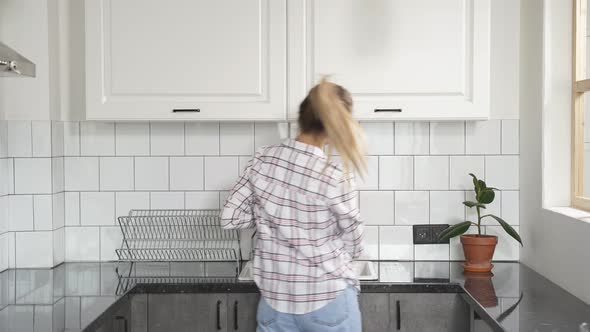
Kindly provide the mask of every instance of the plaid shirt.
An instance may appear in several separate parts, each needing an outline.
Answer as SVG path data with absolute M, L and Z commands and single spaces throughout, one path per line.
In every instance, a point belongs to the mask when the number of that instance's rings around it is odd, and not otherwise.
M 325 305 L 349 285 L 359 286 L 358 278 L 352 268 L 352 260 L 361 254 L 362 227 L 352 176 L 346 177 L 341 167 L 328 161 L 322 150 L 317 147 L 293 140 L 288 140 L 281 144 L 260 149 L 255 155 L 231 191 L 221 214 L 221 223 L 224 228 L 231 229 L 256 228 L 258 239 L 256 245 L 253 265 L 254 279 L 264 298 L 276 311 L 294 314 L 303 314 L 316 310 Z

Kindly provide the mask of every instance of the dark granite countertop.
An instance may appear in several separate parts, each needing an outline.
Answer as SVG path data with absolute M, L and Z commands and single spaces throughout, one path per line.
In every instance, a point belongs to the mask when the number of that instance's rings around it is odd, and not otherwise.
M 41 328 L 45 331 L 80 331 L 91 323 L 126 293 L 223 292 L 257 292 L 257 287 L 251 282 L 240 282 L 235 277 L 235 263 L 150 263 L 136 264 L 131 270 L 127 264 L 119 265 L 115 263 L 67 263 L 52 269 L 36 269 L 10 270 L 0 273 L 0 331 L 36 331 Z M 391 262 L 378 262 L 379 281 L 362 282 L 362 292 L 458 292 L 493 329 L 500 331 L 578 331 L 580 324 L 590 321 L 590 306 L 573 296 L 522 264 L 516 263 L 496 263 L 492 275 L 465 275 L 459 262 Z

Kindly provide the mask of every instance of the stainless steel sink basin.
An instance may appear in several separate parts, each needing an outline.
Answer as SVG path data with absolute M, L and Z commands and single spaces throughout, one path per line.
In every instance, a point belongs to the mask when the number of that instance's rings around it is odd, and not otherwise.
M 361 281 L 376 280 L 378 279 L 378 275 L 374 263 L 371 261 L 353 261 L 353 268 L 357 275 Z M 253 275 L 252 262 L 249 260 L 243 268 L 238 278 L 241 281 L 253 281 Z

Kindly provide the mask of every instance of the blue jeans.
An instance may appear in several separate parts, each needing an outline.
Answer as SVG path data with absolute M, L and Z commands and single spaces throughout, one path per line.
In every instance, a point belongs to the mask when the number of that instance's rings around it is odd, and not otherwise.
M 257 318 L 257 332 L 289 332 L 293 331 L 310 332 L 361 332 L 361 315 L 358 303 L 358 291 L 352 286 L 346 289 L 337 297 L 326 305 L 315 311 L 302 315 L 282 313 L 275 310 L 261 297 L 258 307 Z

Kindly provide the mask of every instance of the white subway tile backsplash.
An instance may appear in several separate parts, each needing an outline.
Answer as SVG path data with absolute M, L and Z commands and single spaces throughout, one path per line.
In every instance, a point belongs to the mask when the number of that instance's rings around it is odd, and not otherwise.
M 9 231 L 9 197 L 7 196 L 0 196 L 0 234 L 2 234 Z
M 32 135 L 32 157 L 52 157 L 51 145 L 51 122 L 47 121 L 32 121 L 31 127 Z
M 200 122 L 174 123 L 109 123 L 22 121 L 10 136 L 17 137 L 16 132 L 27 132 L 26 143 L 16 141 L 17 147 L 10 144 L 7 122 L 0 121 L 0 195 L 0 246 L 6 246 L 5 265 L 17 267 L 17 233 L 2 233 L 9 228 L 25 233 L 49 233 L 50 247 L 47 266 L 67 260 L 71 261 L 116 259 L 114 251 L 120 244 L 120 231 L 116 224 L 116 216 L 127 215 L 131 209 L 165 208 L 214 209 L 222 206 L 229 190 L 257 147 L 279 143 L 281 139 L 276 123 L 220 123 Z M 490 185 L 503 189 L 485 212 L 501 216 L 512 224 L 518 225 L 518 176 L 505 170 L 518 166 L 518 120 L 493 120 L 489 122 L 418 122 L 362 123 L 369 139 L 368 173 L 365 179 L 357 178 L 361 212 L 366 225 L 364 258 L 379 259 L 421 260 L 462 259 L 462 250 L 458 238 L 451 240 L 451 245 L 413 246 L 411 223 L 454 223 L 467 219 L 475 221 L 473 211 L 466 211 L 461 201 L 473 198 L 470 172 L 475 173 Z M 21 167 L 21 163 L 45 164 L 48 159 L 49 180 L 39 189 L 40 181 L 29 181 L 28 173 L 37 176 L 43 173 Z M 501 249 L 500 257 L 514 257 L 513 248 Z M 484 222 L 491 233 L 498 227 L 491 219 Z M 7 158 L 9 145 L 18 158 Z M 294 131 L 297 125 L 293 122 L 288 131 Z M 11 205 L 18 206 L 9 214 L 8 210 Z M 29 258 L 18 257 L 23 262 L 30 262 Z
M 185 199 L 183 192 L 151 192 L 150 195 L 151 209 L 185 209 L 184 203 Z
M 488 185 L 496 188 L 510 190 L 515 190 L 519 189 L 519 156 L 485 156 L 485 180 Z
M 52 192 L 55 193 L 63 192 L 65 189 L 64 184 L 65 186 L 65 180 L 64 175 L 65 177 L 64 166 L 64 157 L 52 157 L 51 160 L 52 185 Z
M 65 191 L 99 191 L 99 161 L 98 157 L 64 157 L 65 185 Z
M 150 209 L 150 192 L 116 192 L 116 217 L 129 215 L 130 210 L 137 209 Z
M 205 157 L 205 190 L 229 190 L 234 184 L 237 179 L 238 173 L 238 157 Z
M 394 124 L 390 122 L 365 122 L 361 124 L 365 132 L 367 140 L 368 155 L 394 155 Z
M 116 226 L 111 227 L 100 227 L 100 261 L 114 261 L 118 260 L 115 250 L 121 248 L 122 238 L 122 233 L 120 228 Z
M 62 122 L 53 121 L 51 124 L 51 144 L 50 148 L 52 157 L 64 157 L 64 123 Z M 43 139 L 47 139 L 46 137 Z
M 51 158 L 16 158 L 14 167 L 15 175 L 15 194 L 26 194 L 41 193 L 48 194 L 52 193 Z
M 65 227 L 62 227 L 53 231 L 53 266 L 57 266 L 65 261 Z
M 449 190 L 449 156 L 414 156 L 414 190 Z
M 501 217 L 507 222 L 511 225 L 519 225 L 519 191 L 502 191 L 501 204 Z
M 0 158 L 6 158 L 9 156 L 8 151 L 8 123 L 9 122 L 0 120 Z
M 135 189 L 140 191 L 161 190 L 169 190 L 169 157 L 135 157 Z
M 80 192 L 66 192 L 64 200 L 65 208 L 65 226 L 75 226 L 80 225 Z
M 429 219 L 429 193 L 426 191 L 397 191 L 395 194 L 395 225 L 411 225 L 428 223 Z
M 424 244 L 420 245 L 415 245 L 415 254 L 414 259 L 417 261 L 432 261 L 449 260 L 450 256 L 450 251 L 449 244 Z
M 435 155 L 446 155 L 465 154 L 465 136 L 464 132 L 465 122 L 432 122 L 430 125 L 430 154 Z
M 218 209 L 220 203 L 219 196 L 219 192 L 208 191 L 210 192 L 185 192 L 185 209 Z
M 184 155 L 185 150 L 184 145 L 184 123 L 172 122 L 163 122 L 159 123 L 150 123 L 150 136 L 151 156 Z
M 498 236 L 498 243 L 494 255 L 493 260 L 496 261 L 519 260 L 520 244 L 505 232 L 501 226 L 486 226 L 485 229 L 487 235 L 494 235 Z M 519 227 L 517 226 L 512 227 L 519 233 Z
M 426 155 L 430 153 L 429 142 L 430 129 L 428 122 L 395 122 L 395 155 Z
M 501 142 L 501 120 L 489 120 L 487 121 L 470 121 L 466 123 L 466 154 L 500 154 Z
M 134 188 L 134 161 L 133 157 L 100 157 L 99 161 L 100 189 L 102 191 L 132 191 Z
M 33 212 L 33 195 L 13 195 L 8 197 L 8 201 L 9 205 L 8 209 L 9 213 L 9 231 L 34 231 Z
M 93 226 L 102 225 L 115 225 L 115 196 L 113 192 L 80 192 L 80 224 L 84 226 L 87 225 Z
M 394 225 L 394 191 L 360 191 L 360 211 L 366 225 Z
M 430 224 L 455 224 L 464 221 L 465 219 L 464 205 L 462 204 L 465 199 L 465 195 L 463 191 L 430 191 Z
M 115 139 L 116 143 L 115 148 L 117 156 L 146 156 L 150 154 L 150 123 L 115 123 Z
M 252 155 L 254 151 L 254 124 L 250 123 L 221 123 L 220 128 L 220 155 Z
M 32 136 L 31 121 L 10 121 L 10 122 L 7 128 L 8 144 L 8 157 L 32 157 Z
M 63 145 L 64 156 L 80 156 L 80 122 L 63 122 L 64 130 L 64 147 Z
M 411 226 L 381 226 L 379 235 L 380 239 L 380 246 L 379 251 L 381 260 L 413 260 L 414 258 L 413 231 Z
M 81 156 L 115 156 L 115 128 L 114 123 L 104 122 L 85 121 L 80 123 L 81 149 Z
M 254 139 L 254 145 L 255 149 L 265 146 L 273 145 L 281 143 L 282 139 L 280 138 L 279 127 L 280 123 L 272 123 L 263 122 L 259 123 L 255 123 L 255 127 L 254 132 L 255 132 Z
M 55 230 L 61 228 L 65 226 L 65 192 L 61 192 L 59 193 L 53 194 L 52 201 L 52 229 Z
M 414 186 L 414 161 L 412 156 L 379 156 L 379 190 L 412 190 Z
M 366 159 L 367 167 L 367 171 L 362 178 L 360 175 L 356 175 L 357 188 L 360 190 L 379 190 L 379 156 L 367 156 Z
M 503 154 L 519 154 L 519 120 L 502 120 L 502 138 L 501 136 L 502 145 L 501 149 Z
M 189 122 L 185 124 L 186 147 L 186 155 L 219 155 L 220 143 L 220 127 L 219 123 L 209 122 Z
M 0 271 L 3 271 L 9 268 L 9 263 L 8 259 L 9 247 L 8 233 L 3 233 L 5 234 L 0 234 L 0 252 L 2 253 L 0 256 Z
M 53 230 L 53 219 L 52 221 L 53 213 L 53 206 L 52 195 L 33 195 L 33 213 L 34 227 L 35 231 L 49 231 Z
M 450 190 L 468 190 L 473 189 L 473 179 L 468 173 L 472 173 L 479 178 L 483 178 L 484 174 L 484 156 L 450 156 Z
M 203 190 L 204 174 L 204 169 L 203 171 L 204 162 L 203 157 L 170 157 L 170 190 L 181 190 L 185 191 L 198 190 Z
M 364 228 L 363 251 L 360 259 L 369 260 L 379 260 L 379 226 L 367 226 Z
M 51 231 L 44 232 L 16 232 L 16 268 L 45 268 L 53 266 L 53 235 Z
M 65 246 L 65 257 L 66 261 L 98 261 L 100 257 L 100 227 L 66 227 L 65 230 L 66 237 Z

